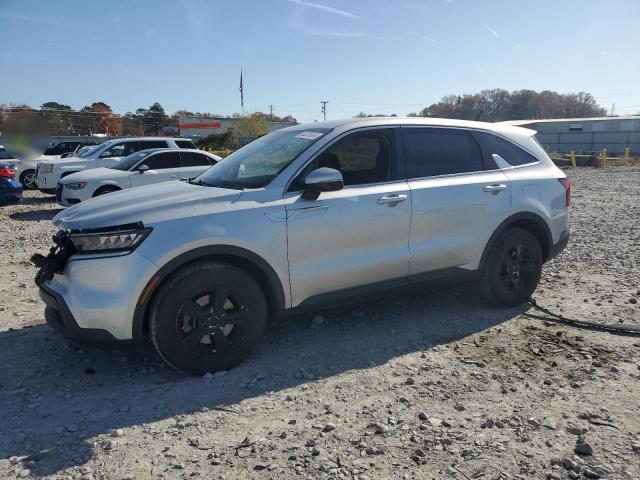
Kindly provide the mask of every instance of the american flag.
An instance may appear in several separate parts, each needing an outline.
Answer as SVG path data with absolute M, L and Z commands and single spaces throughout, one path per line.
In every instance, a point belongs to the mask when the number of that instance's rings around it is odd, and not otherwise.
M 240 84 L 239 88 L 241 100 L 241 105 L 242 109 L 244 107 L 243 94 L 243 85 L 242 74 L 242 70 L 241 68 L 240 80 Z

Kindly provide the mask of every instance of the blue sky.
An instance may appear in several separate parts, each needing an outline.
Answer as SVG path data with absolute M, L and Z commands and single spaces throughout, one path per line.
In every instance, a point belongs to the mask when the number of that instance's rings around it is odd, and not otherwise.
M 303 122 L 321 118 L 319 100 L 328 100 L 327 112 L 330 119 L 352 116 L 359 112 L 406 115 L 440 99 L 445 94 L 471 93 L 488 88 L 551 90 L 562 92 L 589 91 L 608 109 L 615 103 L 617 114 L 640 112 L 640 1 L 636 0 L 422 0 L 234 0 L 122 0 L 100 1 L 0 0 L 0 103 L 26 103 L 36 107 L 46 101 L 56 101 L 80 108 L 94 101 L 104 101 L 120 114 L 159 101 L 169 113 L 181 109 L 229 114 L 240 111 L 238 87 L 240 68 L 244 69 L 245 111 L 266 111 L 271 103 L 279 116 L 291 113 Z

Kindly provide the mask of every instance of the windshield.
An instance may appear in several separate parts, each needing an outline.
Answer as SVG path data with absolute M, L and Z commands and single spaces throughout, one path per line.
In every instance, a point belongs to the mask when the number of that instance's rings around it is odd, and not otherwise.
M 105 144 L 93 146 L 88 147 L 84 147 L 78 152 L 77 156 L 81 158 L 85 158 L 90 156 L 100 147 Z
M 288 165 L 302 152 L 331 130 L 327 128 L 310 128 L 302 129 L 276 131 L 257 139 L 241 148 L 200 175 L 192 182 L 212 186 L 235 189 L 259 188 L 268 184 Z
M 132 154 L 126 157 L 119 161 L 114 165 L 108 168 L 126 171 L 131 169 L 134 166 L 140 161 L 152 153 L 152 152 L 143 151 L 139 151 Z

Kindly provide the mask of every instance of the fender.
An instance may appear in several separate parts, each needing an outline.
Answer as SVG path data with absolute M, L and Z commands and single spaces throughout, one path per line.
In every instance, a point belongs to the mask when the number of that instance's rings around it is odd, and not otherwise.
M 285 309 L 285 298 L 282 284 L 278 276 L 268 262 L 258 255 L 244 248 L 228 245 L 213 245 L 194 249 L 177 256 L 164 265 L 152 277 L 142 291 L 134 311 L 132 326 L 132 336 L 136 341 L 144 338 L 144 323 L 148 307 L 158 287 L 168 276 L 181 267 L 192 262 L 209 258 L 220 258 L 241 268 L 254 270 L 260 278 L 256 279 L 263 287 L 269 308 L 269 312 L 272 317 L 281 316 Z
M 549 258 L 549 253 L 553 243 L 552 234 L 545 220 L 540 216 L 534 213 L 528 212 L 520 212 L 510 216 L 506 219 L 498 226 L 489 239 L 486 245 L 482 255 L 478 271 L 482 271 L 489 250 L 500 235 L 508 228 L 512 226 L 518 226 L 519 223 L 526 222 L 533 222 L 537 228 L 534 234 L 541 243 L 545 263 Z

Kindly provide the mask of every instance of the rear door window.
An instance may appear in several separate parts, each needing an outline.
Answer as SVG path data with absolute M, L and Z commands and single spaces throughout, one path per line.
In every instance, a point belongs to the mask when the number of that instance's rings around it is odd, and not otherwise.
M 158 140 L 142 140 L 141 142 L 140 140 L 141 149 L 140 147 L 141 150 L 157 148 L 167 148 L 168 146 L 166 141 Z
M 421 127 L 405 127 L 406 148 L 409 159 L 409 178 L 417 178 L 476 172 L 484 170 L 484 166 L 480 147 L 469 131 L 456 129 Z
M 535 157 L 516 145 L 496 135 L 486 132 L 475 131 L 474 135 L 480 144 L 482 148 L 485 159 L 492 168 L 497 168 L 493 159 L 492 155 L 496 154 L 503 158 L 508 163 L 513 166 L 523 165 L 539 161 Z
M 198 153 L 194 152 L 180 152 L 182 162 L 181 166 L 185 167 L 208 166 L 214 164 L 213 159 L 203 154 Z
M 150 170 L 157 170 L 175 168 L 179 168 L 180 157 L 178 152 L 161 152 L 153 155 L 149 157 L 141 163 L 147 165 Z

